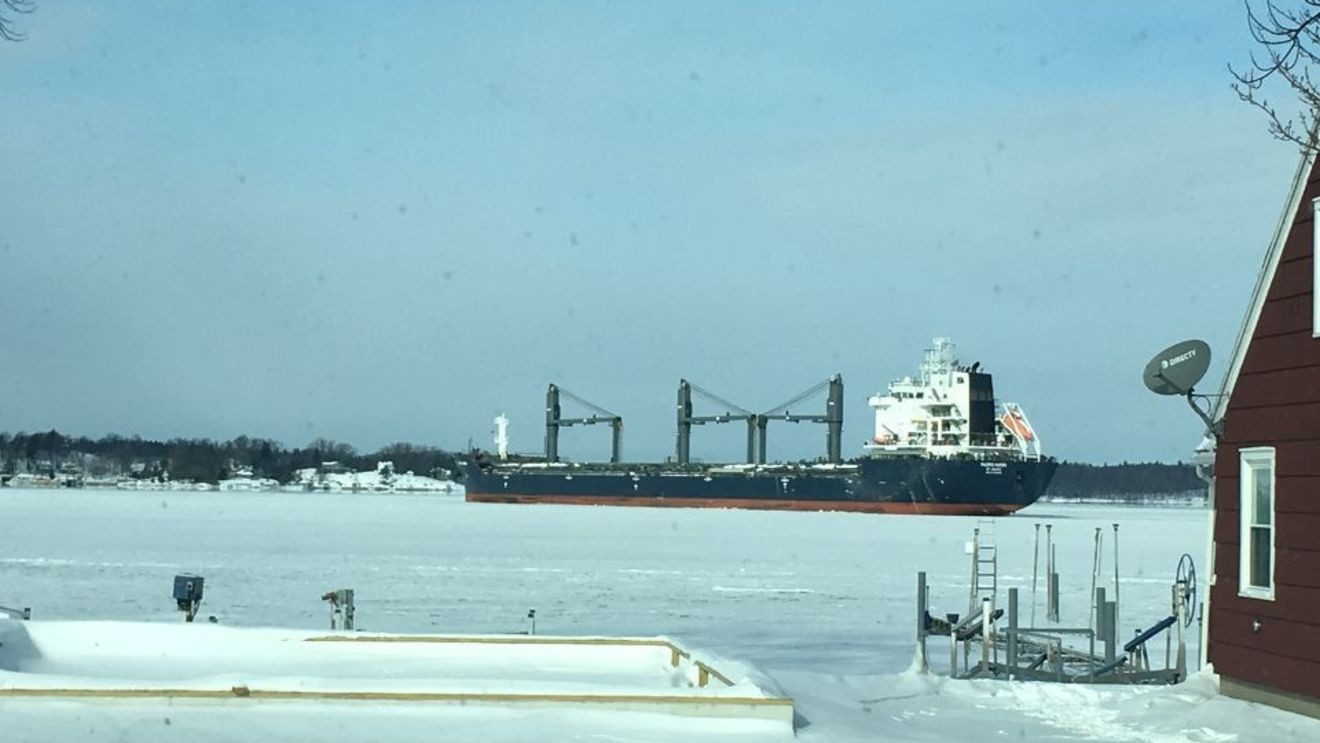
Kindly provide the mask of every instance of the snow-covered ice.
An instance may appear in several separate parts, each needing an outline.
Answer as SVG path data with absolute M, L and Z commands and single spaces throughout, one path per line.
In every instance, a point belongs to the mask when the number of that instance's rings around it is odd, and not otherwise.
M 268 493 L 146 493 L 0 490 L 0 605 L 31 605 L 35 618 L 178 622 L 170 593 L 172 575 L 191 571 L 207 577 L 201 619 L 213 614 L 221 624 L 322 631 L 330 625 L 321 592 L 342 587 L 356 589 L 358 627 L 379 632 L 500 633 L 526 630 L 528 609 L 536 608 L 538 633 L 571 635 L 669 635 L 693 650 L 744 661 L 795 700 L 803 740 L 945 740 L 976 736 L 1060 740 L 1250 741 L 1320 739 L 1320 722 L 1218 696 L 1208 673 L 1178 687 L 1134 689 L 955 680 L 907 672 L 913 654 L 915 573 L 928 571 L 933 612 L 966 612 L 969 559 L 963 550 L 977 519 L 856 514 L 469 504 L 450 498 Z M 1105 531 L 1104 576 L 1112 575 L 1111 523 L 1119 523 L 1123 634 L 1166 616 L 1177 557 L 1190 552 L 1205 575 L 1206 510 L 1041 504 L 993 524 L 1000 555 L 1001 588 L 1019 586 L 1025 604 L 1030 593 L 1034 523 L 1052 523 L 1062 581 L 1064 620 L 1085 623 L 1094 527 Z M 318 709 L 299 702 L 249 713 L 237 707 L 167 709 L 153 702 L 134 706 L 4 700 L 0 714 L 31 739 L 75 736 L 167 739 L 215 724 L 209 739 L 305 739 Z M 428 714 L 449 730 L 471 729 L 493 739 L 603 735 L 622 740 L 667 740 L 692 731 L 683 721 L 652 715 L 526 711 L 418 710 L 361 705 L 335 713 L 348 735 L 396 740 L 433 736 Z M 762 740 L 773 731 L 734 727 L 718 735 Z

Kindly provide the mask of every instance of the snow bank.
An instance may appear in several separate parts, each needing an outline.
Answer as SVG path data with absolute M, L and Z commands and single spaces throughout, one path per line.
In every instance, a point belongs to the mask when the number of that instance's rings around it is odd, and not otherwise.
M 910 673 L 847 677 L 793 672 L 779 675 L 779 682 L 793 690 L 802 726 L 797 737 L 804 741 L 856 742 L 881 740 L 898 742 L 971 740 L 1098 741 L 1121 743 L 1281 743 L 1320 740 L 1320 721 L 1220 696 L 1213 671 L 1204 670 L 1178 686 L 1123 687 L 981 680 L 967 681 Z

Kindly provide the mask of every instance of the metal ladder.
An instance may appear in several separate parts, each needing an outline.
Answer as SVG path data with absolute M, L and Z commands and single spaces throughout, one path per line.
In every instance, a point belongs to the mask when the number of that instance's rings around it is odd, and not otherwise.
M 992 520 L 981 519 L 973 532 L 972 549 L 972 565 L 970 586 L 968 615 L 979 612 L 984 599 L 989 599 L 992 607 L 997 606 L 997 553 L 994 524 Z

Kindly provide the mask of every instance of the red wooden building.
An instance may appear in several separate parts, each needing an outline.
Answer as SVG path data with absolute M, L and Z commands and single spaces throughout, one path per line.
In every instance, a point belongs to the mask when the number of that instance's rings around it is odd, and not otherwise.
M 1225 424 L 1214 457 L 1212 569 L 1206 651 L 1221 679 L 1221 690 L 1226 694 L 1320 717 L 1320 307 L 1317 303 L 1315 247 L 1320 239 L 1320 169 L 1312 155 L 1301 162 L 1276 234 L 1262 265 L 1250 306 L 1233 351 L 1217 412 Z

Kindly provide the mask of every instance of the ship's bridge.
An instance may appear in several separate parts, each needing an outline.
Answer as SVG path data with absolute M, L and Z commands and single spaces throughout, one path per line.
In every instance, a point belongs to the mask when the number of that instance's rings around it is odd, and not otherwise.
M 921 453 L 933 456 L 950 456 L 965 454 L 1018 452 L 1025 456 L 1033 454 L 1024 447 L 1034 442 L 1034 455 L 1039 456 L 1038 442 L 1031 436 L 1025 437 L 996 420 L 996 409 L 991 375 L 981 370 L 979 362 L 966 367 L 957 360 L 953 342 L 946 338 L 936 338 L 926 352 L 917 378 L 908 376 L 890 383 L 887 394 L 870 396 L 868 403 L 875 411 L 875 436 L 865 447 L 871 451 L 902 453 Z M 1020 408 L 1011 406 L 1020 421 Z

